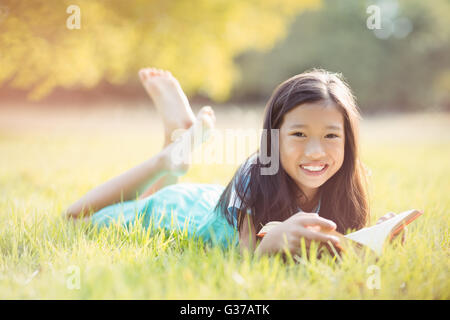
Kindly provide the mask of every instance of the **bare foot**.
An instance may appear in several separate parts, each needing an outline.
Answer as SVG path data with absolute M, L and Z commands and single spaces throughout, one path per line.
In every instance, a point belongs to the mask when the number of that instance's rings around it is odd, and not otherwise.
M 196 119 L 187 98 L 178 81 L 170 72 L 152 68 L 146 68 L 139 71 L 139 76 L 144 87 L 152 99 L 157 109 L 163 118 L 165 129 L 166 139 L 171 136 L 173 131 L 180 128 L 185 129 L 190 128 Z
M 178 135 L 178 138 L 161 151 L 163 161 L 165 170 L 169 173 L 176 176 L 184 175 L 188 170 L 191 159 L 192 152 L 209 138 L 211 130 L 214 128 L 215 122 L 215 117 L 214 112 L 210 106 L 206 106 L 201 108 L 192 126 L 187 130 L 180 129 L 175 131 L 185 131 L 183 132 L 174 132 L 174 135 Z

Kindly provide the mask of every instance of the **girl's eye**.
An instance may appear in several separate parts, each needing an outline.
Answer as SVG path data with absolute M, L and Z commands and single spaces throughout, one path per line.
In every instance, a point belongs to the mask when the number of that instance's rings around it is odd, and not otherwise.
M 304 134 L 301 132 L 296 132 L 292 134 L 295 136 L 300 137 L 304 137 Z
M 302 132 L 296 132 L 292 134 L 293 136 L 302 137 L 306 137 L 306 135 Z M 335 138 L 339 137 L 338 135 L 334 134 L 329 134 L 324 137 L 329 138 Z

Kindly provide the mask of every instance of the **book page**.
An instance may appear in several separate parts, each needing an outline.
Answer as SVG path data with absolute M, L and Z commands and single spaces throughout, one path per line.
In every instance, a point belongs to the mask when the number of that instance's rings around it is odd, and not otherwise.
M 370 227 L 364 228 L 355 232 L 345 235 L 345 238 L 347 238 L 369 247 L 378 254 L 382 253 L 383 246 L 386 240 L 394 230 L 399 231 L 402 224 L 407 224 L 411 222 L 423 213 L 419 211 L 414 209 L 397 214 L 396 216 L 381 223 Z

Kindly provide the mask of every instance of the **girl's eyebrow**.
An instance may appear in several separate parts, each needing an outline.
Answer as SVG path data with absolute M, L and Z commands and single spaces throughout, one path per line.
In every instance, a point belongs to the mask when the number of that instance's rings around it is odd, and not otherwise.
M 331 124 L 324 127 L 327 129 L 338 130 L 342 130 L 342 127 L 339 125 Z M 290 127 L 291 129 L 298 128 L 306 128 L 310 126 L 303 124 L 295 124 Z

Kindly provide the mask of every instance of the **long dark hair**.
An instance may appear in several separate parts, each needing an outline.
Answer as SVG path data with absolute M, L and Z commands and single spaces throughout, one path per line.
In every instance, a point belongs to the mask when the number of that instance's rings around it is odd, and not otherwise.
M 334 221 L 337 225 L 337 231 L 344 233 L 350 229 L 360 229 L 366 225 L 369 215 L 369 211 L 366 176 L 363 164 L 359 160 L 359 128 L 360 113 L 351 90 L 340 75 L 319 69 L 315 69 L 292 77 L 279 85 L 274 91 L 265 108 L 263 131 L 267 134 L 262 136 L 259 151 L 266 147 L 269 158 L 271 154 L 272 138 L 271 129 L 280 129 L 284 115 L 292 109 L 302 104 L 326 101 L 332 101 L 342 112 L 344 119 L 345 142 L 344 159 L 342 166 L 336 173 L 319 188 L 321 196 L 320 216 Z M 247 212 L 251 212 L 256 234 L 268 221 L 284 221 L 298 211 L 298 202 L 299 196 L 307 197 L 282 167 L 273 175 L 264 175 L 260 174 L 262 168 L 266 167 L 258 156 L 257 161 L 249 166 L 247 170 L 241 166 L 223 192 L 215 208 L 220 211 L 231 225 L 240 230 Z M 237 218 L 228 209 L 233 186 L 237 195 L 242 202 L 238 205 Z

